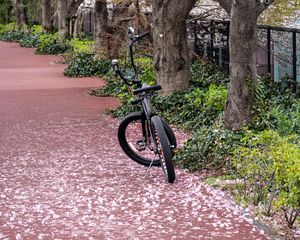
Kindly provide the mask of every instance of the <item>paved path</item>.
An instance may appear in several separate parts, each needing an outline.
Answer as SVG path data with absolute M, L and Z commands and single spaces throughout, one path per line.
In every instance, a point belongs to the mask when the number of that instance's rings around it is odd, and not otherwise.
M 104 110 L 117 105 L 113 98 L 98 98 L 87 95 L 88 88 L 103 85 L 101 81 L 95 78 L 81 79 L 72 79 L 64 77 L 62 73 L 64 66 L 55 64 L 59 58 L 51 56 L 35 56 L 32 49 L 19 48 L 16 44 L 0 42 L 0 239 L 147 239 L 267 239 L 264 235 L 243 216 L 243 210 L 235 205 L 224 193 L 205 186 L 196 175 L 177 170 L 178 180 L 172 185 L 164 183 L 162 172 L 159 168 L 153 168 L 146 180 L 142 178 L 146 169 L 130 160 L 124 155 L 118 146 L 116 136 L 117 122 L 104 115 Z

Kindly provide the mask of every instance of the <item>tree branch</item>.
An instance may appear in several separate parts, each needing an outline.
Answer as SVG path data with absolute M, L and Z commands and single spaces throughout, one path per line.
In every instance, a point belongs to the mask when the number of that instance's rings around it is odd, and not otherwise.
M 210 13 L 221 9 L 220 7 L 215 7 L 217 8 L 213 8 L 209 10 L 208 10 L 200 15 L 194 18 L 188 20 L 187 22 L 188 24 L 196 20 L 200 20 L 198 19 L 202 20 L 210 16 Z
M 220 6 L 224 8 L 228 15 L 230 16 L 231 10 L 232 0 L 216 0 L 219 2 Z
M 75 15 L 80 5 L 83 1 L 84 0 L 72 0 L 69 4 L 69 13 L 71 16 Z
M 273 3 L 274 3 L 275 0 L 257 0 L 257 11 L 256 9 L 257 17 L 258 17 Z

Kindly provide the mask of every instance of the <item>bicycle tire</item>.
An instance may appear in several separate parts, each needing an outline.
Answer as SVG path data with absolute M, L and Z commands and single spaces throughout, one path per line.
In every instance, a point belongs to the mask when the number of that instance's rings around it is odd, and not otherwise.
M 174 164 L 172 159 L 172 155 L 170 147 L 169 139 L 168 138 L 161 119 L 159 116 L 153 116 L 151 119 L 151 125 L 154 141 L 156 141 L 156 144 L 158 147 L 156 154 L 158 154 L 161 162 L 161 166 L 163 170 L 165 177 L 165 178 L 168 183 L 172 183 L 174 182 L 176 177 L 175 175 L 175 171 Z
M 141 125 L 143 120 L 145 120 L 145 115 L 141 112 L 133 112 L 126 116 L 120 123 L 118 130 L 118 140 L 121 147 L 127 156 L 136 162 L 140 164 L 145 166 L 149 166 L 152 160 L 152 159 L 144 157 L 137 151 L 130 146 L 131 145 L 129 141 L 126 136 L 127 130 L 132 122 L 136 122 L 134 121 L 140 122 Z M 177 144 L 175 135 L 171 127 L 162 119 L 162 120 L 164 127 L 169 139 L 170 145 L 172 145 L 174 150 L 177 146 Z M 160 161 L 158 160 L 154 160 L 152 164 L 154 166 L 160 166 Z
M 162 117 L 161 120 L 163 124 L 165 131 L 169 140 L 170 146 L 172 146 L 171 151 L 173 156 L 173 149 L 174 151 L 177 147 L 177 141 L 174 133 L 172 129 L 166 122 Z

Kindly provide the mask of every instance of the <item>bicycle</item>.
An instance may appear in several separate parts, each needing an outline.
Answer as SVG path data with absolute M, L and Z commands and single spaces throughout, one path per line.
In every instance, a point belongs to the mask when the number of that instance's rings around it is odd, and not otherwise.
M 118 140 L 122 149 L 129 158 L 140 164 L 148 167 L 147 174 L 151 166 L 162 166 L 166 181 L 170 183 L 174 182 L 176 178 L 174 164 L 172 159 L 174 150 L 177 146 L 175 135 L 171 127 L 159 116 L 152 110 L 151 100 L 157 93 L 161 89 L 160 85 L 149 86 L 149 85 L 140 81 L 138 77 L 138 72 L 134 61 L 133 46 L 135 43 L 150 33 L 147 32 L 139 35 L 134 35 L 134 29 L 130 27 L 128 31 L 128 36 L 130 40 L 129 49 L 131 66 L 134 74 L 132 78 L 125 77 L 120 69 L 117 59 L 112 60 L 112 65 L 115 72 L 128 86 L 134 86 L 135 88 L 132 92 L 134 96 L 138 96 L 132 101 L 133 105 L 141 105 L 141 111 L 131 113 L 124 117 L 120 123 L 118 129 Z

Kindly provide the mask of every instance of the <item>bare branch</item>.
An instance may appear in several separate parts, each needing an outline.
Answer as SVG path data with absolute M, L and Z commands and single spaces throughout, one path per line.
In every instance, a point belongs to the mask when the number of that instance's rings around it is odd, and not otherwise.
M 194 18 L 188 20 L 187 22 L 188 24 L 196 20 L 202 20 L 208 17 L 209 17 L 211 12 L 217 11 L 221 9 L 220 7 L 215 7 L 217 8 L 213 8 L 209 10 L 208 10 L 205 12 Z
M 257 11 L 256 9 L 257 17 L 258 17 L 273 3 L 274 3 L 275 0 L 257 0 Z
M 224 8 L 228 15 L 230 16 L 232 3 L 232 0 L 216 0 L 219 2 L 220 6 Z
M 134 20 L 135 26 L 135 27 L 139 28 L 142 27 L 148 30 L 149 28 L 150 30 L 150 25 L 148 21 L 147 22 L 147 18 L 144 13 L 141 9 L 140 4 L 141 4 L 139 0 L 135 0 L 134 4 L 135 8 L 134 14 L 135 18 Z
M 84 0 L 73 0 L 69 2 L 69 12 L 70 16 L 71 16 L 75 15 L 78 9 L 78 8 L 83 1 Z

